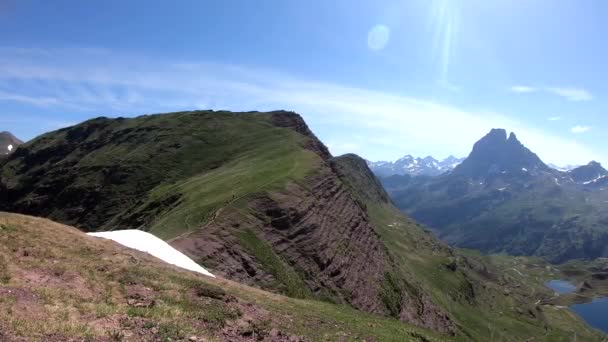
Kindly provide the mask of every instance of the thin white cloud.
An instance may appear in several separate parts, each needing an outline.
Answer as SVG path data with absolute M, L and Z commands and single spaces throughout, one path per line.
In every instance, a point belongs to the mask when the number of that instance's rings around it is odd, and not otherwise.
M 571 101 L 588 101 L 593 99 L 593 95 L 588 91 L 582 88 L 564 87 L 565 88 L 559 87 L 555 87 L 553 88 L 547 88 L 547 91 L 563 97 Z
M 589 131 L 593 127 L 587 126 L 575 125 L 577 126 L 572 127 L 571 130 L 572 133 L 584 133 Z
M 589 101 L 593 99 L 593 95 L 587 90 L 583 88 L 569 87 L 552 87 L 540 88 L 523 85 L 516 85 L 509 88 L 511 92 L 522 94 L 527 93 L 536 93 L 542 91 L 550 93 L 556 95 L 560 96 L 570 101 Z
M 548 120 L 551 121 L 561 121 L 562 119 L 562 117 L 556 116 L 554 117 L 549 117 Z
M 331 143 L 333 153 L 354 152 L 370 159 L 395 159 L 406 153 L 425 155 L 467 155 L 475 141 L 484 135 L 492 128 L 500 127 L 516 132 L 523 142 L 547 161 L 559 164 L 582 164 L 594 159 L 608 162 L 608 159 L 573 139 L 552 135 L 543 130 L 495 112 L 464 110 L 423 99 L 299 78 L 273 71 L 224 64 L 153 61 L 132 56 L 113 54 L 106 56 L 104 51 L 59 53 L 46 51 L 42 57 L 33 53 L 25 58 L 10 58 L 9 54 L 0 55 L 0 88 L 9 86 L 26 96 L 34 89 L 43 96 L 58 99 L 56 106 L 74 105 L 92 109 L 92 115 L 129 115 L 192 109 L 225 109 L 238 111 L 288 109 L 301 113 L 320 138 Z M 354 132 L 366 137 L 353 143 Z
M 517 93 L 532 93 L 538 91 L 538 89 L 534 87 L 519 85 L 515 86 L 510 87 L 510 91 Z
M 59 104 L 59 100 L 55 98 L 51 97 L 39 96 L 31 96 L 7 92 L 0 90 L 0 101 L 11 101 L 25 103 L 29 104 L 43 107 L 47 107 L 51 105 L 55 105 Z

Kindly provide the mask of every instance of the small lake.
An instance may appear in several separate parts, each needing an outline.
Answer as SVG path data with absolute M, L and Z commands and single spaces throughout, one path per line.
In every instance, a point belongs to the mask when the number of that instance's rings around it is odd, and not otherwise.
M 576 286 L 573 284 L 567 281 L 563 280 L 552 280 L 547 282 L 546 281 L 545 286 L 546 286 L 554 291 L 559 294 L 567 294 L 572 292 L 576 290 Z
M 581 304 L 575 304 L 570 307 L 573 311 L 586 321 L 589 325 L 595 328 L 604 332 L 608 333 L 608 297 L 604 297 L 602 298 L 595 298 L 592 302 Z
M 608 334 L 608 297 L 603 297 L 601 298 L 597 298 L 590 302 L 581 304 L 575 304 L 570 306 L 570 309 L 583 319 L 589 325 Z M 574 292 L 576 289 L 576 285 L 564 280 L 552 280 L 545 283 L 546 286 L 559 294 L 566 294 Z

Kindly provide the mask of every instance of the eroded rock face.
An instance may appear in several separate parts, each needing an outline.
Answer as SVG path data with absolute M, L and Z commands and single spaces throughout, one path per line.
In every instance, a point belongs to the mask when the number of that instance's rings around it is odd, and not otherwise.
M 275 286 L 280 280 L 249 250 L 241 245 L 237 236 L 246 231 L 253 232 L 285 263 L 285 267 L 293 269 L 314 296 L 352 305 L 356 308 L 367 312 L 394 316 L 399 319 L 421 326 L 448 333 L 455 331 L 451 318 L 423 292 L 411 294 L 400 283 L 395 287 L 396 297 L 401 298 L 396 308 L 389 308 L 382 298 L 387 275 L 394 269 L 393 263 L 361 204 L 354 198 L 327 163 L 317 175 L 308 178 L 304 185 L 290 184 L 285 190 L 257 197 L 248 204 L 247 217 L 235 210 L 224 210 L 221 216 L 195 233 L 174 240 L 170 243 L 196 260 L 200 260 L 216 274 L 244 283 L 285 292 L 284 286 Z
M 271 120 L 277 127 L 289 128 L 303 135 L 311 138 L 306 143 L 305 147 L 321 156 L 325 161 L 332 157 L 327 148 L 314 134 L 309 128 L 303 119 L 299 114 L 292 112 L 285 112 L 281 111 L 279 112 L 273 112 Z

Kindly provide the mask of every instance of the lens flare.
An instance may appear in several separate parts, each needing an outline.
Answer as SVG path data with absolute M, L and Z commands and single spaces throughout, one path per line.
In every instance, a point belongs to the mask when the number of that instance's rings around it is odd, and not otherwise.
M 368 39 L 367 41 L 369 49 L 377 51 L 378 50 L 382 50 L 388 44 L 390 37 L 390 30 L 387 26 L 383 25 L 376 25 L 372 27 L 368 33 Z

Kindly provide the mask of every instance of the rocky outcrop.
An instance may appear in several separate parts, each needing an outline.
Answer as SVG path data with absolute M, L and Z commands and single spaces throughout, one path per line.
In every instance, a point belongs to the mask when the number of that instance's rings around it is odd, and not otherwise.
M 313 133 L 300 115 L 294 112 L 276 111 L 278 112 L 271 112 L 271 122 L 278 127 L 289 128 L 305 136 L 310 138 L 305 144 L 305 148 L 311 150 L 319 155 L 325 160 L 331 159 L 331 154 L 327 148 Z
M 400 298 L 395 313 L 383 299 L 387 274 L 393 270 L 393 263 L 360 202 L 355 199 L 329 166 L 325 166 L 320 175 L 309 178 L 304 185 L 290 184 L 285 190 L 257 197 L 249 203 L 246 217 L 238 210 L 225 210 L 217 220 L 194 233 L 174 240 L 170 243 L 196 260 L 200 260 L 216 274 L 245 283 L 269 288 L 281 281 L 280 277 L 239 242 L 238 235 L 245 231 L 254 231 L 262 241 L 267 242 L 272 252 L 284 263 L 283 267 L 292 268 L 315 297 L 336 302 L 347 303 L 360 310 L 386 315 L 394 315 L 401 320 L 444 332 L 453 332 L 455 328 L 449 316 L 424 293 L 409 293 L 401 282 L 394 285 L 395 296 Z M 286 283 L 276 289 L 289 292 Z

